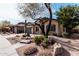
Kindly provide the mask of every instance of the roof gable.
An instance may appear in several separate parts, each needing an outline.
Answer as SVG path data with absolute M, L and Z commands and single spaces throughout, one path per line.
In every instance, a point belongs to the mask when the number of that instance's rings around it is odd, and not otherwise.
M 45 23 L 51 19 L 45 17 L 43 18 L 39 18 L 34 22 L 36 23 L 40 22 L 41 23 Z M 52 19 L 52 21 L 59 22 L 55 19 Z

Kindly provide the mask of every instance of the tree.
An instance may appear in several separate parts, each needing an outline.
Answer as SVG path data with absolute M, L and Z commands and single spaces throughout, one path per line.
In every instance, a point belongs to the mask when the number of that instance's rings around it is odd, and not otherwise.
M 66 32 L 69 34 L 73 33 L 71 32 L 73 28 L 75 28 L 78 24 L 79 26 L 79 6 L 75 5 L 70 6 L 72 5 L 67 5 L 69 6 L 62 7 L 59 9 L 60 10 L 56 12 L 57 17 L 59 24 L 62 24 L 65 29 L 66 27 Z
M 47 30 L 46 36 L 48 36 L 48 34 L 50 30 L 52 18 L 52 11 L 50 5 L 50 3 L 45 3 L 45 5 L 47 8 L 50 14 L 50 18 L 49 23 Z
M 7 27 L 11 25 L 9 21 L 4 20 L 4 22 L 3 20 L 0 24 L 0 27 L 2 30 L 3 31 L 7 30 L 5 29 L 9 30 L 11 28 Z
M 25 19 L 25 23 L 24 32 L 26 36 L 26 27 L 27 29 L 26 25 L 28 25 L 26 23 L 27 21 Z
M 42 24 L 34 23 L 39 26 L 43 34 L 48 36 L 48 34 L 50 30 L 51 23 L 52 15 L 52 11 L 49 3 L 43 3 L 45 4 L 39 3 L 25 3 L 23 4 L 19 4 L 18 6 L 19 8 L 18 9 L 20 13 L 24 18 L 29 17 L 35 20 L 37 20 L 38 16 L 40 17 L 38 18 L 41 18 L 43 13 L 46 9 L 49 11 L 50 16 L 49 25 L 46 33 L 45 34 L 44 25 L 45 24 L 41 23 Z M 47 15 L 49 14 L 44 14 L 44 17 Z M 46 13 L 46 12 L 45 11 L 45 13 Z

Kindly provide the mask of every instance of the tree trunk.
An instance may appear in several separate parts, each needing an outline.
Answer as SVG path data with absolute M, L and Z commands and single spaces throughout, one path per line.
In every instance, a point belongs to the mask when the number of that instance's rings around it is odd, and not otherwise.
M 52 18 L 52 11 L 50 7 L 47 7 L 47 6 L 46 2 L 45 5 L 49 11 L 50 15 L 50 18 L 48 27 L 46 33 L 47 38 L 50 30 Z
M 45 36 L 45 32 L 44 28 L 45 28 L 44 24 L 41 25 L 42 28 L 41 29 L 44 36 Z
M 24 32 L 26 36 L 26 21 L 25 19 L 25 23 Z

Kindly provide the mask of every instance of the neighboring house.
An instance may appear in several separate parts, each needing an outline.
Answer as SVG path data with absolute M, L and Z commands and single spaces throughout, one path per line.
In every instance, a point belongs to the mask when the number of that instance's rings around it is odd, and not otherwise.
M 49 23 L 49 18 L 38 18 L 35 22 L 34 24 L 29 22 L 29 23 L 26 24 L 26 30 L 25 27 L 25 23 L 21 22 L 14 26 L 13 25 L 13 29 L 14 33 L 24 33 L 24 31 L 29 32 L 27 33 L 40 34 L 42 33 L 41 30 L 38 25 L 35 25 L 35 23 L 41 24 L 42 23 L 43 23 L 45 28 L 44 27 L 45 32 L 47 28 Z M 58 25 L 58 21 L 57 23 L 56 19 L 52 19 L 51 26 L 49 34 L 57 34 L 58 35 L 59 34 L 59 30 L 61 30 L 61 33 L 63 33 L 63 26 L 61 24 L 59 29 Z
M 18 23 L 18 24 L 11 27 L 11 30 L 15 33 L 24 33 L 25 31 L 29 33 L 33 33 L 33 24 L 29 22 L 29 23 L 26 24 L 26 30 L 25 27 L 25 23 L 23 22 L 22 22 Z

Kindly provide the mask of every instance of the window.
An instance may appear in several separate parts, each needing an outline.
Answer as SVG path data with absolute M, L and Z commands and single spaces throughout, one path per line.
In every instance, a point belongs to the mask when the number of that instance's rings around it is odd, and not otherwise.
M 36 27 L 36 31 L 39 31 L 39 29 L 40 28 Z
M 56 25 L 51 25 L 50 30 L 51 31 L 55 31 L 56 29 Z M 47 30 L 48 26 L 47 24 L 46 28 Z
M 50 30 L 51 31 L 55 31 L 56 30 L 56 26 L 55 25 L 51 25 Z

